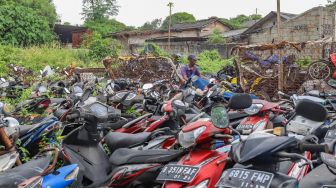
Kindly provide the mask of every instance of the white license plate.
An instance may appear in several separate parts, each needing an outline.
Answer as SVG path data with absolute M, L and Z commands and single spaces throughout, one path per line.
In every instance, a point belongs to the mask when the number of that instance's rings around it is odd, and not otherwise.
M 219 181 L 216 186 L 216 187 L 237 188 L 269 188 L 269 187 L 274 176 L 273 174 L 268 172 L 260 171 L 245 169 L 235 168 L 234 168 L 224 171 Z
M 190 182 L 194 179 L 199 170 L 199 167 L 189 166 L 185 165 L 167 164 L 169 165 L 164 166 L 157 178 L 157 180 L 162 181 L 172 181 L 189 183 Z

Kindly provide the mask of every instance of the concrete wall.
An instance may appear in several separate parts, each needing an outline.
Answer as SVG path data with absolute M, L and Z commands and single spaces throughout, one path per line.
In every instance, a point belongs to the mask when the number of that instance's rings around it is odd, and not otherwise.
M 333 31 L 332 26 L 332 22 L 333 16 L 332 12 L 323 7 L 317 7 L 303 13 L 296 17 L 291 19 L 288 21 L 282 22 L 281 28 L 282 36 L 283 40 L 294 42 L 301 42 L 318 40 L 324 38 L 332 36 Z M 264 24 L 261 28 L 263 32 L 252 34 L 249 38 L 249 43 L 252 44 L 270 43 L 277 40 L 277 28 L 276 24 L 274 25 L 269 25 L 275 21 L 271 20 L 268 24 Z
M 232 48 L 237 45 L 236 43 L 232 43 L 216 45 L 205 43 L 207 42 L 192 42 L 188 41 L 190 42 L 172 42 L 171 45 L 171 54 L 178 53 L 186 56 L 190 54 L 195 54 L 197 55 L 202 52 L 206 50 L 210 50 L 217 49 L 222 57 L 225 58 L 229 58 Z M 127 52 L 123 52 L 124 54 L 133 53 L 138 53 L 143 49 L 143 45 L 131 45 L 132 51 Z M 157 42 L 156 44 L 162 49 L 166 51 L 168 51 L 168 46 L 166 42 L 161 43 Z

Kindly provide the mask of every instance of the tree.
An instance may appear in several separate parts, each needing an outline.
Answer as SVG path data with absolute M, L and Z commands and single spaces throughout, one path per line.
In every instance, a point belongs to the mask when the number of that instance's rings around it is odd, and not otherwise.
M 193 15 L 186 12 L 178 12 L 180 13 L 176 13 L 172 14 L 171 18 L 172 22 L 172 25 L 180 23 L 191 23 L 196 21 L 195 17 Z M 163 29 L 167 29 L 169 24 L 169 15 L 163 22 L 161 28 Z
M 83 0 L 83 6 L 82 13 L 85 19 L 88 20 L 99 20 L 108 18 L 111 16 L 115 16 L 117 15 L 119 10 L 119 6 L 117 4 L 116 0 Z
M 143 26 L 139 27 L 140 30 L 152 30 L 160 28 L 162 20 L 160 19 L 154 19 L 154 20 L 150 22 L 146 22 Z
M 215 29 L 211 35 L 209 37 L 208 42 L 212 44 L 221 44 L 225 42 L 225 40 L 220 31 L 221 30 Z
M 328 0 L 328 2 L 327 7 L 334 8 L 336 8 L 336 1 L 334 0 Z
M 5 1 L 0 1 L 0 5 L 10 4 L 13 3 L 17 5 L 21 5 L 25 7 L 33 9 L 36 14 L 45 18 L 52 27 L 55 23 L 57 19 L 57 15 L 55 7 L 52 1 L 53 0 L 7 0 Z
M 33 9 L 20 5 L 13 3 L 8 3 L 0 5 L 0 43 L 4 44 L 8 44 L 21 46 L 25 46 L 45 43 L 50 42 L 55 38 L 50 28 L 49 23 L 46 18 L 38 15 Z
M 262 16 L 258 14 L 255 14 L 248 16 L 241 14 L 243 15 L 237 15 L 237 16 L 233 18 L 227 19 L 225 18 L 221 20 L 226 23 L 235 29 L 237 29 L 241 28 L 243 23 L 251 20 L 258 20 L 262 18 Z
M 86 36 L 86 37 L 83 42 L 83 47 L 87 48 L 89 51 L 89 57 L 93 59 L 93 60 L 100 61 L 107 56 L 118 57 L 120 53 L 122 47 L 120 43 L 116 40 L 109 38 L 103 38 L 100 34 L 96 33 L 92 35 Z
M 98 20 L 89 20 L 85 21 L 84 26 L 87 27 L 93 31 L 100 34 L 100 35 L 104 36 L 110 33 L 115 32 L 126 30 L 127 30 L 128 27 L 124 24 L 114 19 L 110 19 L 105 18 Z

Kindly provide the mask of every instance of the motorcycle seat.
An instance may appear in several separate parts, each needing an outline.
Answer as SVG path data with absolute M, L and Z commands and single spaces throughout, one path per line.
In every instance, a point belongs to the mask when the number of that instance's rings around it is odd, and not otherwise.
M 140 150 L 124 148 L 119 148 L 121 149 L 118 149 L 112 154 L 110 158 L 110 162 L 114 165 L 138 164 L 147 163 L 167 163 L 183 155 L 184 153 L 183 151 L 173 150 L 154 149 L 150 150 Z
M 26 163 L 11 169 L 9 169 L 3 172 L 0 172 L 0 187 L 15 187 L 19 184 L 25 180 L 41 174 L 49 165 L 52 156 L 52 152 L 49 152 L 32 159 Z
M 111 151 L 113 151 L 119 148 L 127 148 L 137 146 L 143 144 L 148 141 L 150 140 L 151 136 L 152 133 L 148 132 L 144 132 L 135 134 L 125 133 L 113 132 L 109 132 L 105 137 L 105 142 Z

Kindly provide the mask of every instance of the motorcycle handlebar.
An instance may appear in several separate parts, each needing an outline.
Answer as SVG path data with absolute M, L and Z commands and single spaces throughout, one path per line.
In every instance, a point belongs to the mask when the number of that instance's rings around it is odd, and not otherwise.
M 330 151 L 329 152 L 329 147 L 325 144 L 307 144 L 303 143 L 299 145 L 299 150 L 303 152 L 305 151 L 316 152 L 324 152 L 329 153 Z

